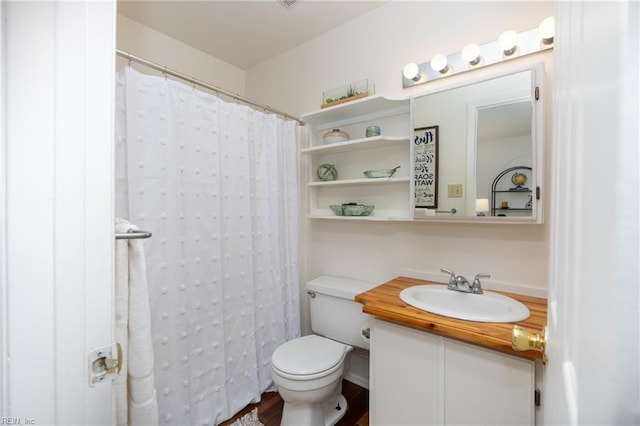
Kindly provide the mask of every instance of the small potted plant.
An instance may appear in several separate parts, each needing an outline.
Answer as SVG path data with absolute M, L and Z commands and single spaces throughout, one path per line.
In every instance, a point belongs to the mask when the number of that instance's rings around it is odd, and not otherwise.
M 372 95 L 375 90 L 374 86 L 366 79 L 354 83 L 324 92 L 323 93 L 323 103 L 320 108 L 325 108 L 333 106 Z

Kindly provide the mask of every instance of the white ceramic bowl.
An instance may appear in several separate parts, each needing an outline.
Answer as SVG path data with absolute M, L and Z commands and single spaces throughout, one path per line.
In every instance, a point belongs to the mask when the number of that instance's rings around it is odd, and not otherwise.
M 323 140 L 324 144 L 327 144 L 347 141 L 350 139 L 349 134 L 345 132 L 338 129 L 332 129 L 332 131 L 328 132 L 323 135 Z

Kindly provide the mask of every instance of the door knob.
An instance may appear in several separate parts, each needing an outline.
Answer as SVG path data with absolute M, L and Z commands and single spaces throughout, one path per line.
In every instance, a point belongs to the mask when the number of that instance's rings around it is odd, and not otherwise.
M 546 348 L 547 332 L 546 327 L 543 327 L 541 334 L 535 334 L 520 326 L 514 325 L 512 332 L 512 348 L 517 351 L 536 350 L 542 353 L 543 361 L 545 364 L 547 360 L 545 349 Z

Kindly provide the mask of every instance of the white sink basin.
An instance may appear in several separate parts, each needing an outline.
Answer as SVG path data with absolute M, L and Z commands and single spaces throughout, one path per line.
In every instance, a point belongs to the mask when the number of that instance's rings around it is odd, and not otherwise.
M 530 311 L 524 304 L 509 297 L 496 293 L 486 291 L 482 294 L 473 294 L 449 290 L 446 285 L 419 285 L 404 289 L 400 293 L 400 299 L 407 304 L 430 313 L 466 320 L 482 322 L 514 322 L 524 320 L 530 316 Z

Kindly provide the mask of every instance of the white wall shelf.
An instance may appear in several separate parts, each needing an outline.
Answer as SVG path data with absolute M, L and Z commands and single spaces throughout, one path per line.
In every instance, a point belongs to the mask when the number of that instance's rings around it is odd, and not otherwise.
M 330 213 L 325 214 L 316 214 L 308 215 L 309 219 L 335 220 L 342 221 L 346 220 L 357 221 L 364 221 L 387 222 L 401 222 L 412 221 L 413 219 L 409 217 L 397 216 L 374 216 L 376 215 L 368 216 L 336 216 Z
M 301 163 L 306 165 L 307 171 L 306 194 L 308 198 L 307 218 L 316 219 L 371 221 L 411 221 L 410 176 L 409 164 L 410 156 L 410 99 L 390 99 L 380 94 L 302 115 L 302 118 L 309 126 L 309 138 L 305 148 L 300 149 Z M 371 216 L 335 216 L 328 206 L 352 202 L 376 206 Z M 328 131 L 339 127 L 353 138 L 344 142 L 324 144 L 322 136 Z M 317 167 L 323 164 L 332 164 L 338 170 L 338 180 L 322 181 L 317 177 Z M 389 169 L 400 166 L 392 178 L 365 178 L 362 173 L 368 170 Z M 366 135 L 366 127 L 375 125 L 381 127 L 381 135 L 373 137 L 356 137 Z
M 357 139 L 325 145 L 314 146 L 307 148 L 301 150 L 301 154 L 310 155 L 324 155 L 362 150 L 367 150 L 398 145 L 408 145 L 410 139 L 409 136 L 402 136 L 394 137 L 383 135 L 374 137 Z
M 356 117 L 379 114 L 382 111 L 390 115 L 394 113 L 404 112 L 409 113 L 409 100 L 405 98 L 392 98 L 381 95 L 375 95 L 350 102 L 304 114 L 300 117 L 304 122 L 310 125 L 325 124 L 332 125 Z
M 309 187 L 340 186 L 341 185 L 374 185 L 410 183 L 410 177 L 392 177 L 390 178 L 375 178 L 353 179 L 349 179 L 329 181 L 323 181 L 311 182 L 307 183 L 308 188 Z

